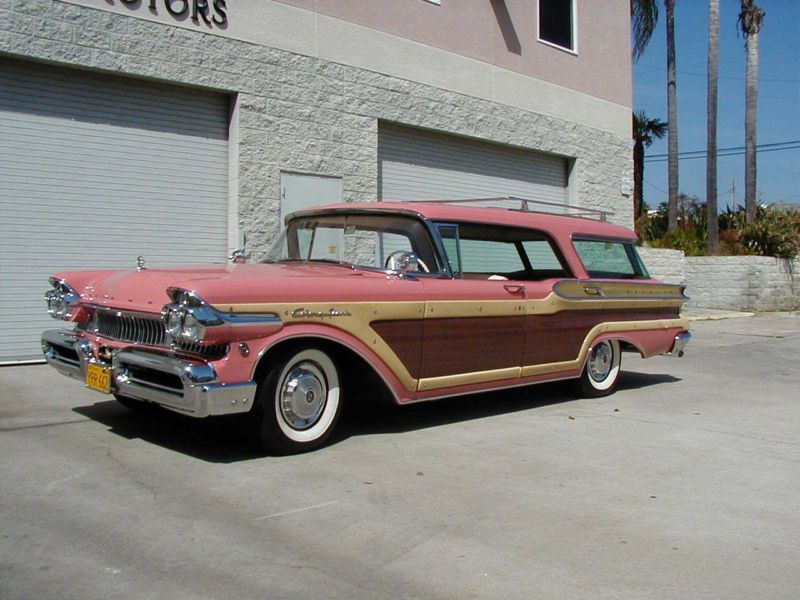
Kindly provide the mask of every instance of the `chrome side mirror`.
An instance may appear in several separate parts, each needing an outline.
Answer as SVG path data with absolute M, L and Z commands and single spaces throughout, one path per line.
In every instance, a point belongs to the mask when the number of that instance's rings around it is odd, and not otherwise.
M 237 264 L 242 264 L 246 263 L 247 253 L 246 247 L 247 239 L 245 234 L 243 239 L 243 243 L 242 247 L 235 250 L 232 253 L 228 258 L 232 263 Z
M 389 255 L 386 261 L 386 268 L 391 271 L 400 273 L 401 275 L 406 273 L 419 271 L 419 258 L 414 252 L 396 251 Z

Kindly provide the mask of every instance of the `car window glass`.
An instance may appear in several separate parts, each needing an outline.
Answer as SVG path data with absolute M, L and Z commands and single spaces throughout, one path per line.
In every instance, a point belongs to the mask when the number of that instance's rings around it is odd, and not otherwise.
M 628 242 L 601 240 L 575 239 L 573 244 L 590 277 L 605 278 L 620 278 L 624 279 L 637 278 L 646 278 L 647 274 L 642 267 L 633 244 Z
M 534 230 L 472 223 L 462 223 L 458 225 L 440 225 L 439 230 L 443 246 L 455 276 L 461 271 L 464 278 L 475 279 L 492 279 L 539 280 L 571 276 L 565 268 L 558 252 L 545 234 Z M 452 268 L 457 261 L 460 268 Z
M 541 270 L 561 270 L 562 267 L 551 245 L 547 240 L 542 239 L 540 240 L 531 240 L 522 242 L 524 249 L 534 271 Z
M 490 240 L 461 239 L 460 247 L 462 272 L 466 274 L 474 273 L 502 274 L 524 270 L 524 265 L 514 244 L 509 242 Z

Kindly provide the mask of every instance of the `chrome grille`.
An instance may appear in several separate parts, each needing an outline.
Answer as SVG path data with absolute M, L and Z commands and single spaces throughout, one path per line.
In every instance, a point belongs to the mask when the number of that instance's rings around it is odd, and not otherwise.
M 165 330 L 160 318 L 148 318 L 115 311 L 98 311 L 96 323 L 98 335 L 120 341 L 155 346 L 165 346 Z
M 221 357 L 228 353 L 228 344 L 205 345 L 181 342 L 170 346 L 166 341 L 166 333 L 159 315 L 145 316 L 141 314 L 104 309 L 98 309 L 97 313 L 95 333 L 100 336 L 122 342 L 167 348 L 172 348 L 180 352 L 199 355 L 209 358 Z

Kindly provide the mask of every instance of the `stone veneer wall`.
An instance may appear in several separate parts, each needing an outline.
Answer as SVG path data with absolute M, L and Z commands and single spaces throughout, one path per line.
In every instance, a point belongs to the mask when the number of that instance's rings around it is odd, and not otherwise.
M 770 257 L 746 256 L 716 257 L 686 257 L 687 294 L 691 297 L 690 305 L 719 309 L 749 311 L 787 311 L 800 309 L 800 260 L 791 261 Z
M 800 309 L 800 258 L 793 261 L 771 257 L 741 256 L 686 257 L 681 251 L 647 248 L 640 248 L 640 253 L 653 278 L 670 283 L 684 283 L 687 287 L 686 293 L 690 298 L 688 306 L 741 311 L 788 311 Z
M 262 248 L 279 232 L 280 170 L 342 177 L 345 202 L 373 201 L 378 194 L 377 151 L 379 121 L 383 120 L 498 142 L 575 158 L 571 182 L 575 202 L 615 212 L 615 223 L 630 225 L 632 218 L 630 199 L 621 195 L 621 180 L 631 167 L 631 141 L 609 133 L 539 114 L 409 81 L 289 52 L 53 0 L 0 0 L 0 53 L 61 64 L 154 79 L 176 84 L 205 87 L 239 96 L 239 140 L 238 204 L 240 228 L 248 235 L 250 248 Z
M 639 247 L 638 250 L 650 274 L 653 278 L 665 283 L 683 284 L 686 282 L 685 259 L 684 253 L 678 250 L 662 249 L 657 249 L 645 247 Z

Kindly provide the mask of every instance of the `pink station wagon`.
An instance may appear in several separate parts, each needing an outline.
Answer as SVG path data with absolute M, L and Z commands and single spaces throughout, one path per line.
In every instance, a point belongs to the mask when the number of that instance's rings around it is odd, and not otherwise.
M 374 381 L 399 404 L 572 378 L 578 394 L 591 397 L 613 393 L 619 378 L 623 351 L 634 351 L 645 357 L 663 354 L 681 356 L 691 336 L 679 311 L 685 299 L 682 286 L 659 283 L 651 279 L 637 253 L 633 231 L 592 218 L 559 215 L 531 211 L 525 200 L 515 210 L 439 202 L 340 204 L 295 213 L 286 218 L 286 229 L 265 257 L 255 262 L 201 267 L 79 271 L 55 274 L 50 280 L 53 288 L 46 296 L 51 317 L 74 323 L 74 328 L 44 331 L 41 345 L 49 365 L 132 408 L 152 403 L 194 417 L 246 413 L 247 428 L 265 451 L 287 454 L 315 448 L 324 442 L 334 428 L 343 405 Z

